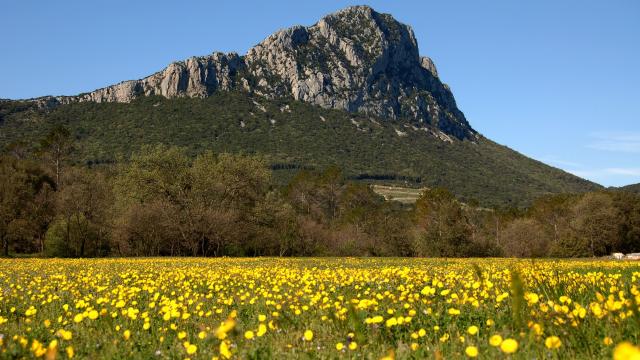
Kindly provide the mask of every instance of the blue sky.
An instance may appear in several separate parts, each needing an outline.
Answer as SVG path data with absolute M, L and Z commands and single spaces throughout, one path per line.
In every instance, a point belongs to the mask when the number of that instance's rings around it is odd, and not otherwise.
M 640 0 L 593 1 L 589 0 L 485 1 L 470 0 L 426 1 L 237 1 L 233 2 L 211 1 L 74 1 L 0 0 L 0 98 L 25 98 L 53 94 L 76 94 L 128 79 L 140 78 L 161 69 L 172 61 L 219 51 L 243 53 L 274 31 L 297 24 L 311 25 L 324 15 L 349 5 L 366 3 L 380 12 L 392 13 L 399 21 L 412 25 L 418 39 L 421 54 L 433 57 L 443 81 L 451 86 L 459 106 L 474 128 L 489 138 L 534 158 L 605 185 L 614 186 L 640 182 Z

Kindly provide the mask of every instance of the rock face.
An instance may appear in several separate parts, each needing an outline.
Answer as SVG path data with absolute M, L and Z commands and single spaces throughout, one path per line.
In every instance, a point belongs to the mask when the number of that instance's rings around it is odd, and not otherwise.
M 275 33 L 248 51 L 246 55 L 215 53 L 208 56 L 190 58 L 184 61 L 173 63 L 163 70 L 143 79 L 128 81 L 77 96 L 37 99 L 45 105 L 83 101 L 108 102 L 128 102 L 139 96 L 160 95 L 168 98 L 183 97 L 205 97 L 216 91 L 242 90 L 269 98 L 289 97 L 323 107 L 364 113 L 383 118 L 402 120 L 433 133 L 441 132 L 459 139 L 476 139 L 477 135 L 456 105 L 454 97 L 448 87 L 440 81 L 435 65 L 429 57 L 420 57 L 414 33 L 410 27 L 400 23 L 388 14 L 381 14 L 366 6 L 354 6 L 329 15 L 310 27 L 297 26 Z

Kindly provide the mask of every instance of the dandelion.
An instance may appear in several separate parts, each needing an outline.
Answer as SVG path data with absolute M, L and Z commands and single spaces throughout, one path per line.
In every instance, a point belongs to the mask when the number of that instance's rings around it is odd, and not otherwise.
M 477 326 L 469 326 L 467 330 L 468 334 L 472 335 L 476 335 L 478 333 L 479 329 Z
M 183 345 L 187 354 L 190 355 L 192 355 L 196 353 L 197 351 L 197 346 L 187 341 L 183 343 Z
M 67 346 L 65 350 L 66 353 L 68 358 L 73 358 L 75 354 L 74 349 L 72 346 Z
M 516 352 L 518 348 L 518 343 L 515 339 L 508 338 L 503 341 L 500 345 L 500 347 L 501 351 L 507 354 L 511 354 Z
M 489 340 L 490 345 L 496 347 L 500 346 L 503 341 L 503 338 L 499 335 L 496 334 L 496 335 L 491 336 Z
M 560 347 L 562 343 L 558 336 L 550 336 L 545 339 L 545 346 L 549 349 L 556 349 Z
M 232 357 L 232 354 L 230 350 L 229 351 L 229 346 L 227 342 L 225 341 L 220 342 L 219 351 L 222 357 L 223 357 L 226 359 L 228 359 Z
M 313 337 L 313 332 L 311 330 L 307 330 L 304 332 L 303 339 L 306 341 L 312 341 Z
M 474 358 L 478 356 L 478 348 L 475 346 L 467 346 L 465 350 L 465 354 L 469 357 Z

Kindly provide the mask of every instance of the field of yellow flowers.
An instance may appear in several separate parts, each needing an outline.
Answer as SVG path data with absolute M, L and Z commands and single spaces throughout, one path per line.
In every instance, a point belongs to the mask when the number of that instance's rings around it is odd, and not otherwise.
M 0 358 L 88 358 L 189 359 L 338 358 L 371 359 L 471 358 L 552 359 L 560 358 L 625 359 L 640 355 L 637 345 L 640 337 L 640 266 L 635 262 L 480 259 L 453 260 L 437 259 L 280 259 L 266 258 L 244 259 L 153 258 L 149 259 L 85 259 L 81 260 L 19 259 L 0 259 Z

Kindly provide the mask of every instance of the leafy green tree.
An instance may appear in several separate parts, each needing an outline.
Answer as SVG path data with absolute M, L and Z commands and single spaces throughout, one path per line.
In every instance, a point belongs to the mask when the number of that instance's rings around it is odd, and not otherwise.
M 50 131 L 45 138 L 42 139 L 40 143 L 40 151 L 46 162 L 52 166 L 56 183 L 59 189 L 62 187 L 62 176 L 64 164 L 68 159 L 74 149 L 74 141 L 70 131 L 68 128 L 61 126 L 57 126 Z
M 43 206 L 44 210 L 39 212 L 39 202 L 45 193 L 56 187 L 53 181 L 36 165 L 29 161 L 20 160 L 10 156 L 1 155 L 0 160 L 0 241 L 4 255 L 8 256 L 12 245 L 27 249 L 31 247 L 33 240 L 39 236 L 40 227 L 36 220 L 35 215 L 44 213 L 52 208 Z
M 471 246 L 470 235 L 470 228 L 464 214 L 463 208 L 451 193 L 444 189 L 439 188 L 424 191 L 422 195 L 416 202 L 414 213 L 414 219 L 418 229 L 416 247 L 418 254 L 425 256 L 463 257 L 470 255 Z
M 56 193 L 56 204 L 58 216 L 58 220 L 52 225 L 52 229 L 48 234 L 46 245 L 51 244 L 55 249 L 48 254 L 58 256 L 73 256 L 78 257 L 107 255 L 109 240 L 108 211 L 112 205 L 110 188 L 103 173 L 98 171 L 81 168 L 69 168 L 63 175 L 65 186 Z M 61 232 L 62 226 L 65 231 Z

